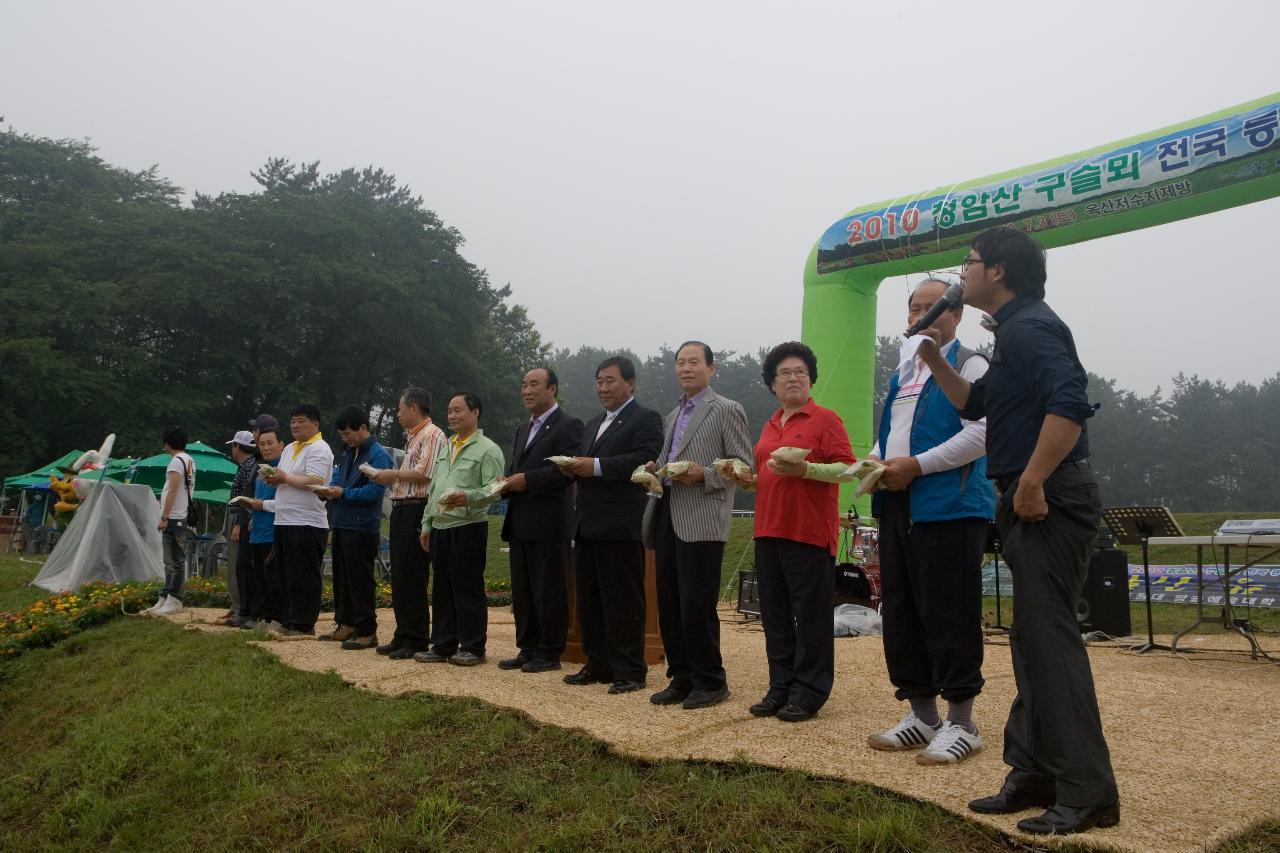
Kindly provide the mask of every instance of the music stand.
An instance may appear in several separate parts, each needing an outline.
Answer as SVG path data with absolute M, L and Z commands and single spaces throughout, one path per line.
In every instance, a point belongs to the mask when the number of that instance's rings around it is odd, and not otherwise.
M 999 569 L 1001 550 L 1001 541 L 999 529 L 994 521 L 989 523 L 985 551 L 992 554 L 994 558 L 996 610 L 997 619 L 994 628 L 1008 633 L 1009 628 L 1002 625 L 1000 575 Z
M 1133 646 L 1132 650 L 1140 654 L 1159 649 L 1172 651 L 1172 647 L 1154 642 L 1150 587 L 1148 539 L 1153 536 L 1170 537 L 1182 537 L 1184 533 L 1168 508 L 1161 506 L 1151 507 L 1116 507 L 1104 509 L 1102 515 L 1108 527 L 1112 530 L 1117 542 L 1126 545 L 1140 544 L 1142 550 L 1146 613 L 1148 636 L 1146 643 Z

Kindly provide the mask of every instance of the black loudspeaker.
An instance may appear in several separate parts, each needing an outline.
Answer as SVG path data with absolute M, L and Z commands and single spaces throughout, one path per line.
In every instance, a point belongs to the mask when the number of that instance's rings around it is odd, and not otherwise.
M 1113 637 L 1124 637 L 1132 634 L 1128 585 L 1128 558 L 1125 550 L 1110 548 L 1092 550 L 1087 575 L 1080 599 L 1077 603 L 1077 617 L 1082 633 L 1098 631 Z

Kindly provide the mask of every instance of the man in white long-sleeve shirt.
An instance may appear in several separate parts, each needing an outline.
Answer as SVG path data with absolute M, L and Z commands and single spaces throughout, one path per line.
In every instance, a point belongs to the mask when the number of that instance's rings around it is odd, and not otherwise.
M 912 710 L 896 725 L 867 739 L 872 748 L 892 751 L 922 749 L 916 762 L 927 765 L 955 763 L 981 750 L 982 742 L 972 718 L 973 701 L 982 688 L 981 565 L 988 527 L 994 512 L 994 491 L 985 474 L 985 420 L 963 421 L 908 342 L 904 346 L 904 360 L 891 380 L 875 448 L 868 456 L 883 459 L 886 467 L 873 501 L 873 513 L 879 518 L 883 624 L 886 664 L 899 701 L 909 701 Z M 959 304 L 936 320 L 946 359 L 971 382 L 987 372 L 987 359 L 961 346 L 954 334 L 963 309 Z M 916 288 L 909 300 L 908 326 L 926 313 L 940 298 L 948 283 L 930 278 Z M 937 696 L 949 702 L 946 720 L 939 716 Z

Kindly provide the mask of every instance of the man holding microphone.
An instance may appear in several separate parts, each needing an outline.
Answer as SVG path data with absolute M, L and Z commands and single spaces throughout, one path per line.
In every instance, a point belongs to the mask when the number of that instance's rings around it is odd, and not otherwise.
M 929 329 L 919 351 L 937 383 L 964 419 L 987 418 L 988 475 L 1000 491 L 996 520 L 1012 574 L 1017 608 L 1010 640 L 1017 689 L 1004 734 L 1004 761 L 1012 767 L 999 793 L 970 802 L 972 811 L 1004 814 L 1048 806 L 1043 815 L 1018 821 L 1018 829 L 1033 834 L 1063 834 L 1116 825 L 1119 820 L 1118 794 L 1100 718 L 1089 662 L 1074 611 L 1087 572 L 1087 558 L 1101 511 L 1097 483 L 1089 467 L 1086 422 L 1095 410 L 1086 397 L 1087 376 L 1079 361 L 1071 331 L 1044 302 L 1045 258 L 1043 249 L 1020 230 L 1000 226 L 977 235 L 963 263 L 964 302 L 990 314 L 995 322 L 995 347 L 989 372 L 973 383 L 962 377 L 939 351 L 939 330 Z

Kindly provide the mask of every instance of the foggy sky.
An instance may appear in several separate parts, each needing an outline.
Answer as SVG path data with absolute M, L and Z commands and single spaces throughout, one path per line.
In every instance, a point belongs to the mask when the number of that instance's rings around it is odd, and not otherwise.
M 90 138 L 106 161 L 135 170 L 152 165 L 188 192 L 253 191 L 250 173 L 271 156 L 321 163 L 322 172 L 376 164 L 395 174 L 467 240 L 463 254 L 526 306 L 544 337 L 558 346 L 626 346 L 642 355 L 695 336 L 722 350 L 749 351 L 799 336 L 803 267 L 810 248 L 827 227 L 853 207 L 1054 158 L 1189 119 L 1280 90 L 1273 34 L 1280 28 L 1280 5 L 1268 2 L 1123 4 L 933 3 L 560 3 L 7 3 L 0 12 L 0 111 L 10 128 L 40 136 Z M 1228 381 L 1259 381 L 1280 371 L 1280 336 L 1270 330 L 1280 304 L 1275 258 L 1277 201 L 1271 201 L 1049 252 L 1048 301 L 1073 328 L 1084 366 L 1145 394 L 1180 371 Z M 878 327 L 882 335 L 902 330 L 908 281 L 898 277 L 881 285 Z M 971 318 L 959 333 L 972 346 L 988 339 Z

